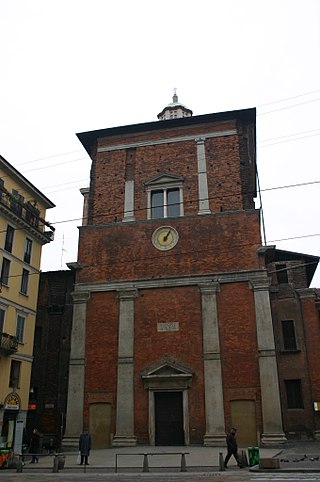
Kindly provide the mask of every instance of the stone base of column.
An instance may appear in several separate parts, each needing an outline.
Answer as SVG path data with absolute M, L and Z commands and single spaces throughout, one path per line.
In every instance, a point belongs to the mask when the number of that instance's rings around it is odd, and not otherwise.
M 204 210 L 199 210 L 198 213 L 198 215 L 205 215 L 210 214 L 212 213 L 210 209 L 202 209 Z
M 224 434 L 205 434 L 204 437 L 203 442 L 203 446 L 225 446 L 226 442 L 226 435 Z
M 320 430 L 316 430 L 315 432 L 314 430 L 314 436 L 315 440 L 320 440 Z
M 66 436 L 68 437 L 64 437 L 62 441 L 62 446 L 65 447 L 79 447 L 79 435 L 78 437 L 74 436 Z
M 137 438 L 134 436 L 123 436 L 115 435 L 112 442 L 112 446 L 115 447 L 132 447 L 137 445 Z
M 262 436 L 261 441 L 261 445 L 269 445 L 282 444 L 288 441 L 284 433 L 263 433 Z

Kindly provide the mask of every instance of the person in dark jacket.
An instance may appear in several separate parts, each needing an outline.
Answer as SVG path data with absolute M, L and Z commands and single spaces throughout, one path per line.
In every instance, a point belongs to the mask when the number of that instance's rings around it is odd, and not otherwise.
M 89 454 L 90 456 L 91 444 L 91 437 L 88 431 L 89 430 L 84 430 L 79 439 L 79 449 L 81 456 L 81 463 L 80 463 L 82 466 L 84 462 L 86 464 L 84 465 L 89 465 L 88 460 Z
M 39 453 L 40 445 L 40 434 L 37 429 L 34 429 L 30 438 L 29 452 L 32 456 L 32 459 L 30 463 L 38 463 L 38 458 L 37 454 Z
M 227 466 L 228 462 L 232 455 L 233 455 L 237 462 L 237 464 L 241 469 L 243 466 L 240 461 L 238 454 L 238 448 L 237 444 L 236 435 L 237 429 L 233 427 L 228 434 L 226 438 L 227 448 L 227 454 L 224 461 L 224 467 L 227 468 Z

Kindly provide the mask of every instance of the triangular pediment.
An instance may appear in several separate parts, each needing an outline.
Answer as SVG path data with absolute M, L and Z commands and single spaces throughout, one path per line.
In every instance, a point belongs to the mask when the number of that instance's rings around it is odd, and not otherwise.
M 166 360 L 156 365 L 149 369 L 144 371 L 141 375 L 144 383 L 144 387 L 150 390 L 167 390 L 171 389 L 184 390 L 191 386 L 193 373 L 190 369 L 177 364 L 173 361 Z
M 143 372 L 141 376 L 144 381 L 145 388 L 154 389 L 185 389 L 191 386 L 193 373 L 190 369 L 187 368 L 170 361 L 165 361 Z
M 146 187 L 147 186 L 157 186 L 171 184 L 178 184 L 183 182 L 184 178 L 181 176 L 169 173 L 162 173 L 145 182 Z
M 162 377 L 181 376 L 185 376 L 189 377 L 192 376 L 193 372 L 186 368 L 171 362 L 166 361 L 149 370 L 145 371 L 142 375 L 142 378 L 155 377 Z

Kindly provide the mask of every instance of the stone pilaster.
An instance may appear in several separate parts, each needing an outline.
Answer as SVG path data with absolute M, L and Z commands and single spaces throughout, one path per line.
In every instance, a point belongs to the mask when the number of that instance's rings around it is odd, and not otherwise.
M 73 316 L 71 338 L 71 346 L 69 368 L 68 401 L 67 403 L 66 428 L 63 444 L 66 446 L 77 446 L 79 438 L 83 428 L 84 387 L 85 365 L 85 347 L 86 325 L 86 312 L 87 302 L 90 296 L 90 292 L 75 292 L 71 293 L 73 300 Z
M 134 212 L 134 180 L 126 180 L 125 185 L 125 189 L 124 210 L 124 215 L 123 222 L 130 222 L 135 221 Z
M 287 440 L 283 431 L 281 409 L 279 385 L 273 327 L 270 303 L 268 278 L 253 282 L 257 334 L 259 361 L 259 365 L 261 392 L 262 413 L 263 423 L 263 431 L 261 439 L 261 443 L 266 445 L 283 443 Z
M 116 433 L 113 439 L 112 446 L 132 446 L 136 445 L 136 438 L 134 435 L 134 300 L 137 293 L 135 289 L 127 289 L 119 292 L 120 305 L 119 318 L 118 364 L 117 392 L 116 423 Z
M 198 181 L 199 209 L 198 214 L 210 214 L 208 189 L 207 178 L 207 172 L 205 152 L 205 138 L 200 137 L 195 139 L 197 147 L 197 155 L 198 177 Z
M 204 377 L 205 391 L 206 431 L 203 442 L 205 446 L 219 446 L 225 443 L 224 410 L 220 348 L 217 307 L 216 294 L 218 287 L 218 283 L 209 283 L 199 286 L 201 295 L 202 314 L 203 336 Z

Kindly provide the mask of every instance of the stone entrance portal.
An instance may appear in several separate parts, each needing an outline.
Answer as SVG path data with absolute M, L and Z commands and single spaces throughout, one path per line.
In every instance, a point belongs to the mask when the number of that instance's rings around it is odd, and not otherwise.
M 145 372 L 141 375 L 144 382 L 144 387 L 149 390 L 149 439 L 150 445 L 189 445 L 190 441 L 189 419 L 188 398 L 188 390 L 191 386 L 193 373 L 190 370 L 178 365 L 171 361 L 166 361 L 154 368 Z

